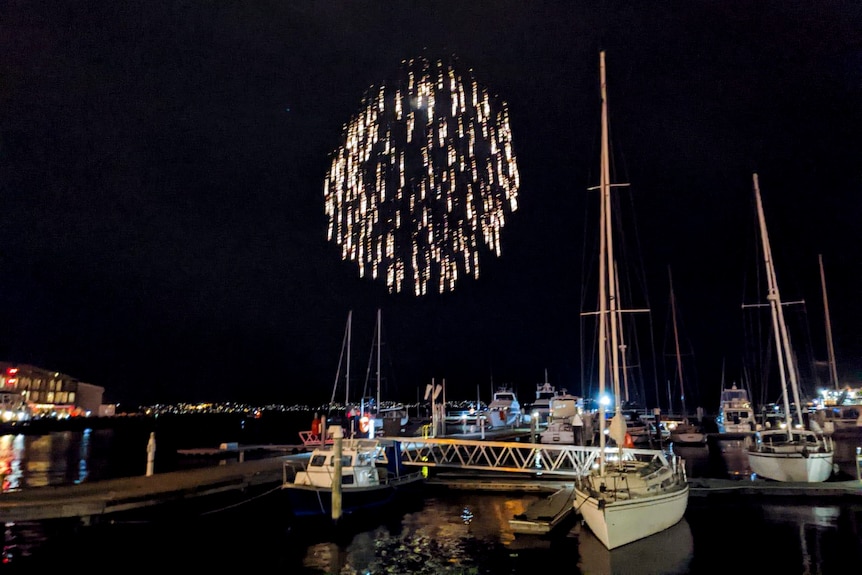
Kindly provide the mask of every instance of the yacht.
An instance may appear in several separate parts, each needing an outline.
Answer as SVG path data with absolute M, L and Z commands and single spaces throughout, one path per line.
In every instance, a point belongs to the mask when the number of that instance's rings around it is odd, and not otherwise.
M 513 390 L 509 386 L 504 386 L 499 388 L 494 394 L 492 400 L 488 406 L 487 418 L 491 428 L 517 427 L 521 423 L 522 413 L 520 404 Z
M 724 388 L 721 393 L 718 415 L 716 419 L 719 433 L 728 434 L 752 434 L 757 428 L 754 410 L 746 389 L 738 388 L 735 382 L 731 388 Z

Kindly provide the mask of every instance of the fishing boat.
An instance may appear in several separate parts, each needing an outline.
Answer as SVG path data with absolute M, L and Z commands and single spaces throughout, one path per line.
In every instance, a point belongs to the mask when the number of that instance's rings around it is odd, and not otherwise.
M 757 173 L 752 176 L 768 287 L 767 299 L 770 307 L 782 393 L 785 420 L 780 427 L 760 430 L 755 435 L 756 440 L 748 450 L 748 461 L 753 473 L 764 478 L 786 482 L 824 482 L 832 475 L 834 447 L 830 438 L 807 427 L 801 409 L 798 377 L 788 330 L 785 321 L 765 219 Z M 790 402 L 790 393 L 793 394 L 796 419 L 794 423 Z
M 602 145 L 600 179 L 600 232 L 598 336 L 599 398 L 605 394 L 606 380 L 610 375 L 614 397 L 615 413 L 610 423 L 608 436 L 617 444 L 609 449 L 605 432 L 605 404 L 599 403 L 599 454 L 597 467 L 575 482 L 575 511 L 581 515 L 589 529 L 608 550 L 614 549 L 659 533 L 679 523 L 687 508 L 689 492 L 684 463 L 679 457 L 659 449 L 641 449 L 625 448 L 626 425 L 620 407 L 620 366 L 618 289 L 614 243 L 610 172 L 608 115 L 605 64 L 605 54 L 603 50 L 600 54 L 600 79 L 602 114 Z
M 516 427 L 521 423 L 522 417 L 522 412 L 520 404 L 514 391 L 508 386 L 501 386 L 494 392 L 492 401 L 488 404 L 487 419 L 490 428 L 512 428 Z
M 301 469 L 296 471 L 294 462 L 285 462 L 282 490 L 287 493 L 293 514 L 298 517 L 315 516 L 333 516 L 333 491 L 340 495 L 338 516 L 351 514 L 358 511 L 383 505 L 393 500 L 400 490 L 423 481 L 424 477 L 421 471 L 410 472 L 402 463 L 401 454 L 402 445 L 400 441 L 380 438 L 341 438 L 340 430 L 335 429 L 329 434 L 336 438 L 333 443 L 315 448 Z

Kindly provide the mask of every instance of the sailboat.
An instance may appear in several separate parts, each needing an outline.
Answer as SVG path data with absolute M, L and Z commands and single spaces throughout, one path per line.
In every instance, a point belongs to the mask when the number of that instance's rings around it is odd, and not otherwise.
M 677 322 L 677 309 L 670 268 L 668 268 L 670 289 L 670 303 L 672 318 L 677 373 L 679 384 L 682 421 L 667 422 L 670 433 L 670 440 L 676 444 L 702 444 L 706 442 L 706 435 L 700 426 L 695 424 L 690 420 L 686 404 L 682 357 L 680 350 L 679 333 Z
M 683 518 L 689 498 L 689 488 L 682 459 L 662 450 L 625 448 L 626 425 L 620 404 L 620 343 L 617 331 L 619 318 L 612 226 L 610 169 L 607 95 L 605 72 L 605 54 L 603 50 L 600 54 L 600 79 L 602 110 L 600 206 L 599 311 L 599 336 L 598 355 L 600 397 L 604 395 L 607 377 L 611 376 L 614 396 L 615 413 L 610 423 L 609 435 L 617 445 L 612 448 L 606 447 L 604 403 L 599 402 L 599 455 L 597 467 L 576 481 L 574 507 L 599 541 L 610 550 L 661 532 L 678 523 Z
M 363 403 L 362 410 L 363 416 L 366 420 L 366 425 L 362 426 L 362 420 L 360 420 L 360 432 L 367 434 L 399 435 L 408 426 L 409 416 L 406 408 L 401 402 L 383 401 L 381 397 L 381 364 L 382 342 L 382 312 L 378 308 L 375 330 L 375 342 L 372 346 L 372 351 L 369 361 L 363 395 Z M 370 377 L 372 363 L 376 355 L 376 394 L 373 398 L 366 395 Z
M 752 472 L 761 477 L 784 482 L 821 482 L 829 479 L 833 469 L 833 445 L 831 439 L 806 427 L 802 414 L 797 371 L 794 363 L 790 339 L 784 317 L 763 209 L 757 173 L 752 176 L 768 287 L 767 299 L 770 307 L 782 392 L 784 412 L 784 423 L 781 427 L 759 430 L 755 435 L 756 440 L 748 450 L 748 459 Z M 793 394 L 798 425 L 794 425 L 791 409 L 789 392 Z
M 822 254 L 818 256 L 819 262 L 825 321 L 829 373 L 832 388 L 821 390 L 820 404 L 812 416 L 827 435 L 834 436 L 835 432 L 844 433 L 853 433 L 862 427 L 862 389 L 854 389 L 848 386 L 841 390 L 839 383 L 833 342 L 824 268 Z

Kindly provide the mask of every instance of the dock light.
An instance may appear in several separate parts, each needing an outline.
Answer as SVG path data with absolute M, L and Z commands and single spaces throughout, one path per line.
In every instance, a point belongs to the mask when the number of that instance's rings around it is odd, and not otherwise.
M 609 395 L 602 395 L 599 401 L 601 405 L 608 406 L 611 404 L 611 399 Z

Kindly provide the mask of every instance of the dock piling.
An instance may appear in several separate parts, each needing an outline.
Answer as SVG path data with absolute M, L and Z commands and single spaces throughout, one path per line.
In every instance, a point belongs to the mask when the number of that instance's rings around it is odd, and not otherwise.
M 156 448 L 155 432 L 151 432 L 149 438 L 147 446 L 147 459 L 146 476 L 152 476 L 154 472 L 154 460 Z

